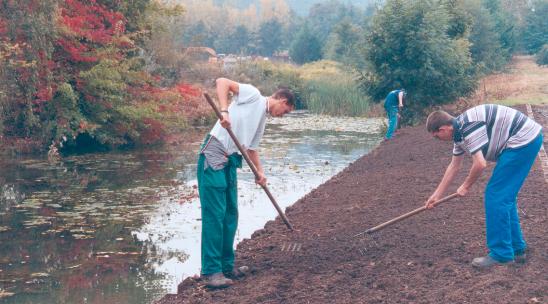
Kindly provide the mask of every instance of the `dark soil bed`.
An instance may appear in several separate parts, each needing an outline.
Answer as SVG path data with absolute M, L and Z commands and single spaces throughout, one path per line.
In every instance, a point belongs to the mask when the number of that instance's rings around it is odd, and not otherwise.
M 483 188 L 491 173 L 491 167 L 480 179 L 467 197 L 455 199 L 385 229 L 373 237 L 351 237 L 357 233 L 421 206 L 437 186 L 451 157 L 452 144 L 433 139 L 422 126 L 401 129 L 394 140 L 382 144 L 372 153 L 356 161 L 343 171 L 304 197 L 286 211 L 288 217 L 299 231 L 290 233 L 279 218 L 266 224 L 264 228 L 237 246 L 237 264 L 251 266 L 252 273 L 228 289 L 212 291 L 205 289 L 199 281 L 188 279 L 181 283 L 178 295 L 166 295 L 158 304 L 186 303 L 546 303 L 548 299 L 548 239 L 547 235 L 548 199 L 547 185 L 538 158 L 519 196 L 519 209 L 524 235 L 530 248 L 527 263 L 498 266 L 488 270 L 476 270 L 469 264 L 474 257 L 486 255 L 483 198 Z M 547 106 L 534 108 L 535 118 L 548 130 Z M 467 156 L 465 166 L 451 190 L 455 190 L 465 177 L 471 161 Z M 526 113 L 525 107 L 518 108 Z

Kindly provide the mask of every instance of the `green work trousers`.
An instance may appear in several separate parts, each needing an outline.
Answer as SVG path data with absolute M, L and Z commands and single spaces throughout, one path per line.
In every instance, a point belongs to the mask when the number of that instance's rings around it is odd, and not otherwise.
M 214 170 L 210 167 L 204 170 L 205 155 L 201 154 L 199 156 L 197 171 L 198 188 L 200 197 L 202 221 L 201 248 L 201 271 L 202 275 L 207 275 L 222 272 L 228 272 L 232 271 L 234 264 L 234 251 L 233 247 L 238 221 L 237 190 L 237 168 L 241 168 L 241 155 L 234 153 L 228 157 L 228 161 L 224 169 Z

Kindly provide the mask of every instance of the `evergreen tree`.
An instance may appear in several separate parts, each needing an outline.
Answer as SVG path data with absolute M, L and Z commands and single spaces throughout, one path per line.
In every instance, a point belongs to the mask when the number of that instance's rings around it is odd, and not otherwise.
M 548 65 L 548 44 L 545 44 L 537 54 L 536 53 L 535 59 L 537 64 L 541 66 L 545 66 Z
M 472 18 L 467 11 L 466 7 L 467 3 L 462 0 L 442 0 L 441 5 L 446 9 L 448 16 L 448 23 L 449 21 L 447 32 L 449 38 L 454 39 L 466 38 L 469 33 L 472 22 Z
M 257 50 L 260 55 L 269 57 L 279 50 L 282 44 L 283 39 L 282 34 L 282 24 L 276 19 L 272 19 L 261 23 L 257 35 Z
M 297 36 L 291 45 L 289 50 L 289 54 L 292 59 L 295 63 L 302 64 L 313 61 L 319 60 L 322 56 L 320 43 L 318 39 L 310 30 L 306 23 L 297 35 Z
M 215 45 L 214 40 L 216 35 L 210 32 L 206 25 L 203 21 L 200 21 L 188 27 L 184 33 L 183 38 L 183 42 L 188 46 L 197 46 L 214 47 Z
M 342 22 L 335 26 L 326 44 L 324 52 L 325 54 L 325 58 L 351 65 L 359 65 L 358 62 L 361 59 L 356 50 L 361 38 L 361 30 L 355 25 L 348 20 L 343 20 Z
M 548 43 L 548 0 L 538 0 L 533 2 L 533 5 L 530 12 L 526 15 L 525 26 L 522 37 L 523 37 L 523 45 L 526 51 L 531 54 L 537 53 L 542 48 L 544 44 Z
M 409 105 L 416 114 L 425 106 L 454 101 L 458 97 L 468 94 L 474 89 L 475 79 L 472 73 L 468 41 L 463 38 L 456 39 L 449 36 L 450 18 L 446 8 L 437 1 L 423 0 L 412 1 L 394 0 L 389 0 L 373 19 L 370 32 L 366 34 L 367 43 L 363 50 L 364 54 L 370 65 L 370 69 L 362 73 L 361 84 L 365 91 L 376 100 L 382 100 L 388 92 L 401 86 L 407 89 L 410 101 Z
M 243 54 L 248 54 L 249 50 L 250 34 L 248 29 L 244 25 L 239 25 L 228 33 L 227 35 L 223 35 L 215 40 L 215 48 L 218 53 Z
M 510 60 L 512 55 L 516 49 L 517 43 L 517 35 L 516 31 L 517 27 L 517 21 L 512 12 L 502 6 L 501 0 L 483 0 L 484 5 L 489 11 L 494 23 L 494 31 L 498 33 L 500 46 L 502 50 L 501 54 L 505 59 L 506 63 Z
M 471 44 L 470 50 L 473 60 L 478 72 L 485 74 L 502 68 L 506 63 L 509 57 L 507 51 L 501 46 L 501 34 L 497 31 L 497 27 L 495 19 L 491 12 L 486 8 L 481 5 L 481 3 L 469 1 L 467 7 L 468 12 L 472 18 L 471 30 L 469 40 Z
M 245 26 L 241 25 L 237 26 L 235 30 L 231 33 L 230 38 L 231 42 L 230 47 L 231 52 L 235 53 L 244 54 L 248 53 L 248 46 L 250 38 L 250 34 L 248 29 Z
M 333 0 L 318 3 L 311 7 L 307 20 L 311 31 L 315 35 L 322 45 L 326 42 L 333 28 L 343 20 L 347 20 L 355 24 L 361 24 L 365 17 L 364 11 L 351 4 L 342 4 L 340 1 Z

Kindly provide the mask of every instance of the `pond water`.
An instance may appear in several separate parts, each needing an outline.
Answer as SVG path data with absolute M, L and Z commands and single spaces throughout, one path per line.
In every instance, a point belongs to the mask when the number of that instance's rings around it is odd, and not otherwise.
M 3 156 L 0 162 L 0 303 L 150 303 L 167 293 L 175 293 L 177 285 L 184 278 L 200 273 L 200 205 L 197 197 L 195 172 L 196 154 L 202 139 L 209 129 L 198 130 L 189 143 L 156 149 L 127 152 L 97 153 L 65 157 L 58 161 L 48 161 L 47 157 L 35 158 Z M 382 139 L 381 129 L 384 122 L 380 119 L 350 118 L 335 118 L 296 112 L 281 118 L 270 118 L 259 151 L 270 189 L 280 206 L 284 209 L 377 146 Z M 245 165 L 239 172 L 239 225 L 236 238 L 238 243 L 278 215 L 260 187 L 256 186 L 250 169 Z

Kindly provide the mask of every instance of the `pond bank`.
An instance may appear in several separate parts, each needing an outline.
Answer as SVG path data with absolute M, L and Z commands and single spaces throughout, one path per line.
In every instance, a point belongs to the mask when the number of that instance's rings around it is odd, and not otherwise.
M 356 234 L 387 220 L 421 206 L 437 185 L 451 157 L 452 144 L 433 140 L 422 126 L 402 129 L 394 140 L 384 143 L 368 155 L 361 158 L 301 199 L 285 212 L 298 231 L 290 233 L 279 218 L 269 222 L 249 239 L 242 241 L 237 248 L 237 264 L 250 266 L 252 273 L 229 289 L 213 291 L 206 290 L 198 280 L 188 279 L 179 285 L 178 294 L 164 296 L 157 304 L 192 303 L 419 303 L 541 303 L 545 301 L 548 282 L 545 272 L 548 248 L 545 225 L 548 213 L 546 184 L 542 167 L 538 159 L 520 193 L 519 204 L 523 232 L 531 250 L 527 264 L 502 266 L 488 271 L 477 271 L 470 266 L 471 259 L 486 254 L 484 234 L 483 188 L 490 174 L 483 174 L 468 196 L 456 199 L 432 210 L 385 229 L 374 238 L 351 238 Z M 548 128 L 548 106 L 532 106 L 537 120 L 543 124 L 545 135 Z M 462 169 L 456 180 L 462 182 L 467 172 Z M 469 167 L 471 159 L 467 158 L 463 169 Z M 525 107 L 518 108 L 526 114 Z M 456 190 L 458 182 L 450 190 Z
M 45 156 L 20 155 L 0 157 L 0 284 L 0 302 L 8 304 L 34 303 L 119 303 L 148 304 L 168 293 L 176 292 L 179 281 L 200 272 L 200 205 L 194 189 L 197 151 L 209 127 L 188 135 L 187 140 L 145 150 L 119 151 L 73 155 L 52 159 Z M 345 168 L 348 164 L 376 147 L 382 139 L 381 119 L 333 117 L 322 116 L 297 111 L 282 118 L 269 120 L 260 148 L 261 157 L 272 192 L 282 208 L 289 206 L 307 193 Z M 246 238 L 276 216 L 276 212 L 261 189 L 255 185 L 249 168 L 245 165 L 239 174 L 239 211 L 242 219 L 236 237 L 238 241 Z

